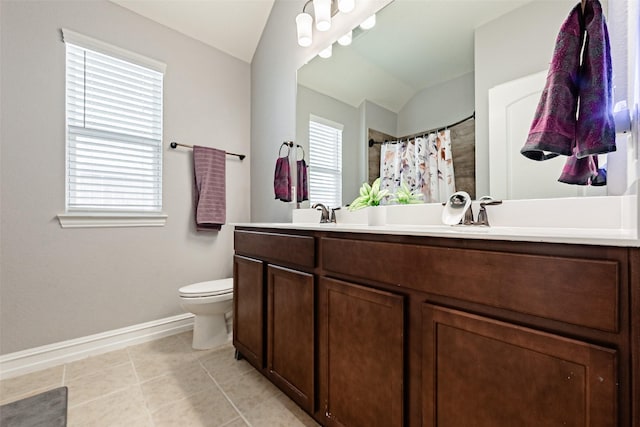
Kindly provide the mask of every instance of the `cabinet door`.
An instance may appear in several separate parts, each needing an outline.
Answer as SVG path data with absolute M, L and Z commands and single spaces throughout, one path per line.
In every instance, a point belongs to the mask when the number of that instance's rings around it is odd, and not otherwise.
M 550 334 L 449 309 L 423 304 L 423 367 L 422 371 L 423 425 L 440 427 L 461 426 L 495 427 L 584 426 L 617 426 L 616 405 L 616 351 Z
M 319 292 L 320 391 L 321 403 L 328 425 L 354 427 L 403 426 L 404 362 L 403 316 L 404 298 L 400 295 L 359 286 L 340 281 L 321 278 Z
M 314 392 L 314 284 L 313 275 L 275 266 L 268 265 L 268 304 L 267 365 L 269 378 L 288 394 L 292 399 L 309 412 L 313 412 Z
M 233 324 L 233 343 L 236 348 L 251 364 L 261 370 L 264 365 L 264 336 L 265 332 L 264 307 L 265 303 L 264 292 L 264 270 L 262 261 L 235 255 L 234 260 L 234 301 Z

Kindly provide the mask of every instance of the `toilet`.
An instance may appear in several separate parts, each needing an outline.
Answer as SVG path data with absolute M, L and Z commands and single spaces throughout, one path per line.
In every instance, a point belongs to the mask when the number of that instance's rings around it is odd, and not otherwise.
M 208 349 L 223 344 L 228 341 L 228 334 L 226 314 L 233 310 L 233 278 L 200 282 L 179 288 L 179 295 L 181 306 L 187 311 L 195 314 L 192 348 L 201 350 Z

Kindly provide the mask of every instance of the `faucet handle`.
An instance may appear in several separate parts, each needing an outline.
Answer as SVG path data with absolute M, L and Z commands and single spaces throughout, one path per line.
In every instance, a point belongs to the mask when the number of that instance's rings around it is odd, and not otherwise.
M 331 208 L 330 222 L 332 223 L 336 223 L 336 215 L 335 211 L 342 209 L 340 208 L 342 207 Z
M 472 208 L 472 205 L 469 205 L 469 206 L 465 213 L 464 218 L 461 223 L 464 225 L 471 225 L 475 224 L 474 220 L 474 216 Z
M 490 205 L 495 205 L 502 204 L 502 200 L 497 200 L 490 196 L 484 196 L 479 199 L 480 203 L 481 208 L 482 207 Z
M 502 200 L 496 200 L 489 196 L 484 196 L 479 199 L 480 201 L 480 211 L 478 214 L 478 219 L 477 224 L 479 225 L 490 226 L 487 212 L 485 206 L 502 204 Z

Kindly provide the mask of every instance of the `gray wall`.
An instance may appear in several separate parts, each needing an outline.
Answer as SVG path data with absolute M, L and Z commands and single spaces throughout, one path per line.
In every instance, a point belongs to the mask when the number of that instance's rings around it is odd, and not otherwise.
M 167 145 L 171 141 L 212 146 L 230 151 L 250 154 L 250 65 L 106 1 L 1 1 L 1 165 L 0 352 L 4 354 L 175 315 L 183 312 L 178 303 L 177 289 L 184 284 L 232 276 L 232 227 L 226 225 L 220 233 L 197 233 L 193 227 L 191 151 L 186 149 L 170 150 Z M 155 228 L 61 229 L 55 216 L 64 211 L 65 168 L 64 47 L 60 34 L 61 26 L 167 63 L 164 91 L 164 210 L 168 215 L 167 226 Z M 247 222 L 249 218 L 250 161 L 261 162 L 250 156 L 242 162 L 233 158 L 227 161 L 227 222 Z
M 515 10 L 477 29 L 475 35 L 475 100 L 476 122 L 476 194 L 482 195 L 489 194 L 488 99 L 488 90 L 496 85 L 540 71 L 548 69 L 557 36 L 560 26 L 576 3 L 576 0 L 557 0 L 555 1 L 536 1 Z
M 438 85 L 426 88 L 419 92 L 406 103 L 398 114 L 398 127 L 396 135 L 401 136 L 408 135 L 452 124 L 472 114 L 474 110 L 474 73 L 468 73 Z

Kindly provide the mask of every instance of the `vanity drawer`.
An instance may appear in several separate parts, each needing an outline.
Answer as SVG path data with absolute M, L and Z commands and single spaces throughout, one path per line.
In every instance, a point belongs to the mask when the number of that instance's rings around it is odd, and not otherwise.
M 315 247 L 314 237 L 310 236 L 300 236 L 283 234 L 236 230 L 234 233 L 234 246 L 236 253 L 261 259 L 270 262 L 278 263 L 287 266 L 291 265 L 301 267 L 313 268 L 315 265 L 314 246 Z
M 433 294 L 485 305 L 609 332 L 619 332 L 619 309 L 620 267 L 617 260 L 587 259 L 440 247 L 329 238 L 323 238 L 322 243 L 322 267 L 326 271 L 400 287 L 404 287 Z

